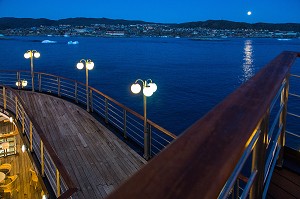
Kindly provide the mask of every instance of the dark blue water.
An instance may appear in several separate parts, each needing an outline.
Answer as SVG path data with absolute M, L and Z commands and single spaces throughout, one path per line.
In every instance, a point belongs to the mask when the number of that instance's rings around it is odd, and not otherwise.
M 89 72 L 90 80 L 90 85 L 94 87 L 132 109 L 142 114 L 143 102 L 141 95 L 133 95 L 130 91 L 130 86 L 137 78 L 144 79 L 151 78 L 158 86 L 158 90 L 148 100 L 148 117 L 156 123 L 174 133 L 179 134 L 201 117 L 240 85 L 255 74 L 262 67 L 284 50 L 300 51 L 300 39 L 294 39 L 287 41 L 280 41 L 276 39 L 229 39 L 225 41 L 194 41 L 186 39 L 164 38 L 96 38 L 32 37 L 14 37 L 15 40 L 0 40 L 0 65 L 1 69 L 11 69 L 30 70 L 29 60 L 24 59 L 23 54 L 29 49 L 38 50 L 41 54 L 40 58 L 34 60 L 35 71 L 44 72 L 79 80 L 85 82 L 85 72 L 76 70 L 76 63 L 81 59 L 92 59 L 95 64 L 95 69 Z M 42 44 L 41 41 L 46 39 L 58 41 L 54 44 Z M 79 45 L 67 45 L 69 40 L 79 41 Z

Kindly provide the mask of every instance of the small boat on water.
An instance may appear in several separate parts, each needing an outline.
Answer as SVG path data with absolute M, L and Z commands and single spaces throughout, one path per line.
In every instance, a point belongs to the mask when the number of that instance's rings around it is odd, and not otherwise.
M 44 40 L 40 43 L 57 43 L 57 41 L 45 40 Z
M 67 44 L 72 44 L 70 45 L 74 44 L 72 45 L 76 44 L 80 44 L 79 43 L 78 41 L 68 41 Z

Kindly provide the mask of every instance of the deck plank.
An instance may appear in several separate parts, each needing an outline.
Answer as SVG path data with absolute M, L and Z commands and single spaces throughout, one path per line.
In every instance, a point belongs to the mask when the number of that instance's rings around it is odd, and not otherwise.
M 271 181 L 269 188 L 268 193 L 269 198 L 280 199 L 282 198 L 287 199 L 293 199 L 300 198 L 300 175 L 292 172 L 287 169 L 284 168 L 280 169 L 276 168 L 273 173 Z
M 37 122 L 45 133 L 47 138 L 51 144 L 72 178 L 79 189 L 73 198 L 104 198 L 113 190 L 137 171 L 147 162 L 134 151 L 83 109 L 74 104 L 58 98 L 49 95 L 27 91 L 18 91 L 22 98 L 31 108 L 31 113 L 36 116 Z

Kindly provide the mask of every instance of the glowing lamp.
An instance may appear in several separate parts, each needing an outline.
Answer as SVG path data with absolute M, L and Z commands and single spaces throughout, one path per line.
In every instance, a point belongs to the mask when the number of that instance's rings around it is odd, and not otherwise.
M 154 83 L 150 83 L 147 85 L 149 85 L 153 93 L 157 90 L 157 85 Z
M 79 62 L 80 63 L 76 63 L 78 64 L 76 65 L 79 70 L 83 69 L 84 65 L 83 63 Z
M 26 145 L 22 145 L 21 149 L 23 153 L 25 152 L 27 148 Z
M 90 61 L 86 63 L 86 66 L 88 70 L 92 70 L 94 67 L 94 62 Z
M 13 118 L 11 117 L 10 116 L 9 120 L 12 124 L 13 121 Z
M 25 58 L 27 59 L 31 57 L 31 53 L 30 52 L 26 52 L 24 55 L 24 59 Z
M 35 58 L 39 58 L 40 57 L 40 53 L 38 52 L 34 52 L 34 56 Z
M 27 86 L 28 82 L 26 80 L 22 80 L 22 85 L 23 87 Z
M 133 84 L 132 83 L 131 90 L 134 94 L 138 94 L 141 90 L 141 86 L 137 83 Z
M 152 88 L 149 86 L 145 86 L 143 89 L 143 94 L 148 97 L 150 97 L 153 93 Z

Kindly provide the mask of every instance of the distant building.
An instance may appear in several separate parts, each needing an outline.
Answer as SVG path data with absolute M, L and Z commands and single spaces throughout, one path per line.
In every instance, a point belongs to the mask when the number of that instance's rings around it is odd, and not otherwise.
M 125 32 L 123 31 L 108 31 L 107 30 L 106 35 L 111 36 L 124 36 L 125 34 Z

